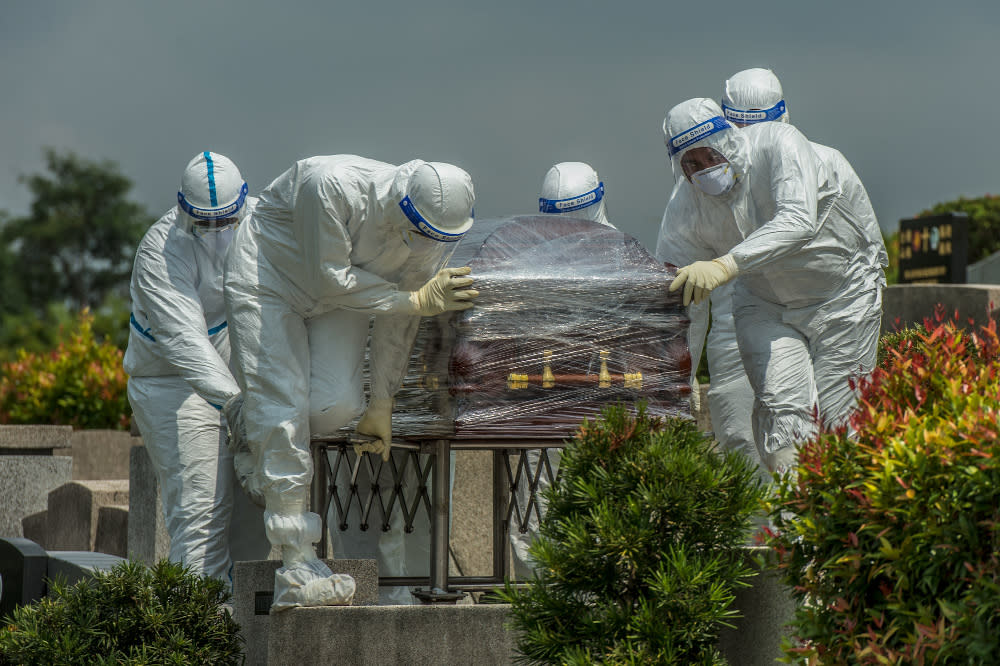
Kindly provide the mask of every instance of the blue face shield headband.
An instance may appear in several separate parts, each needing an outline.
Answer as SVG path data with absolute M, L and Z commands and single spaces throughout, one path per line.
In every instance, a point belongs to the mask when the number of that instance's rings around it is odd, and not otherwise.
M 187 201 L 182 192 L 179 191 L 177 195 L 178 204 L 183 211 L 192 217 L 197 219 L 209 221 L 233 216 L 241 209 L 245 201 L 248 191 L 248 185 L 244 182 L 241 188 L 239 196 L 233 203 L 221 208 L 200 208 L 193 205 Z
M 464 233 L 450 233 L 436 228 L 420 214 L 407 195 L 398 204 L 407 218 L 421 234 L 427 237 L 440 242 L 458 242 L 464 235 Z M 470 217 L 474 217 L 474 210 L 470 212 Z
M 736 129 L 733 125 L 721 116 L 717 116 L 699 124 L 688 130 L 668 139 L 665 139 L 665 143 L 668 149 L 668 153 L 671 157 L 687 147 L 716 133 L 730 129 Z
M 742 110 L 731 107 L 724 104 L 722 106 L 726 119 L 735 123 L 748 124 L 778 120 L 786 111 L 786 105 L 784 100 L 780 100 L 777 104 L 768 109 L 760 110 Z
M 578 196 L 564 199 L 539 199 L 539 211 L 543 213 L 562 213 L 579 210 L 599 203 L 603 199 L 604 193 L 604 186 L 602 181 L 595 189 Z

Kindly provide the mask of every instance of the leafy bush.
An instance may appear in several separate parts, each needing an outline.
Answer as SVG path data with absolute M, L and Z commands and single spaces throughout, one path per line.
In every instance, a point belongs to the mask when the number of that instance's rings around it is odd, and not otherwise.
M 1000 660 L 1000 464 L 998 445 L 1000 405 L 1000 348 L 995 321 L 975 335 L 962 330 L 953 322 L 927 322 L 925 333 L 901 337 L 860 389 L 860 405 L 850 424 L 858 432 L 855 440 L 842 431 L 826 433 L 802 446 L 796 471 L 782 476 L 769 512 L 775 527 L 767 540 L 801 604 L 793 621 L 798 644 L 785 646 L 789 660 L 828 664 L 999 664 Z
M 128 429 L 131 411 L 126 396 L 127 377 L 122 367 L 122 351 L 110 343 L 98 341 L 93 332 L 94 317 L 86 308 L 78 317 L 72 330 L 63 329 L 61 340 L 54 350 L 47 353 L 19 351 L 16 360 L 0 365 L 0 424 L 52 424 L 71 425 L 78 428 L 107 428 Z
M 512 624 L 520 631 L 518 660 L 523 663 L 582 664 L 606 663 L 655 664 L 725 664 L 716 648 L 719 630 L 738 615 L 730 608 L 736 587 L 745 586 L 753 573 L 742 547 L 747 541 L 750 516 L 758 509 L 765 491 L 756 479 L 756 467 L 741 454 L 713 452 L 712 444 L 689 420 L 650 418 L 641 404 L 634 416 L 623 406 L 607 407 L 597 422 L 585 422 L 562 455 L 558 481 L 544 493 L 549 507 L 530 551 L 539 568 L 523 590 L 508 582 L 500 597 L 512 604 Z
M 29 353 L 46 352 L 58 346 L 65 329 L 74 327 L 80 316 L 80 312 L 72 310 L 63 303 L 49 302 L 41 313 L 36 309 L 11 310 L 0 314 L 0 363 L 16 360 L 18 352 L 22 349 Z M 130 301 L 110 294 L 99 307 L 89 310 L 93 317 L 92 328 L 94 336 L 123 350 L 127 347 L 129 331 L 128 321 L 130 312 Z
M 0 664 L 48 666 L 54 664 L 118 665 L 187 664 L 240 664 L 243 660 L 239 627 L 221 604 L 229 599 L 223 582 L 207 577 L 200 577 L 179 565 L 163 560 L 151 568 L 137 562 L 124 561 L 112 569 L 81 580 L 71 587 L 52 582 L 48 596 L 32 604 L 19 607 L 5 619 L 0 630 Z

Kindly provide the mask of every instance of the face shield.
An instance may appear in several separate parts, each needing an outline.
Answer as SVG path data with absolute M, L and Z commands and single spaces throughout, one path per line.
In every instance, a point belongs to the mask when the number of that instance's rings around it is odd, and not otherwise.
M 190 161 L 182 176 L 181 188 L 177 194 L 178 207 L 181 213 L 181 224 L 206 243 L 217 254 L 221 255 L 225 253 L 234 235 L 235 229 L 247 212 L 246 200 L 248 193 L 248 187 L 235 164 L 225 156 L 205 150 Z
M 775 121 L 788 122 L 788 116 L 781 83 L 771 70 L 760 68 L 753 68 L 738 72 L 724 82 L 721 104 L 725 117 L 739 127 L 757 123 Z
M 546 214 L 553 214 L 589 220 L 610 226 L 607 220 L 604 183 L 600 181 L 596 171 L 586 163 L 578 162 L 562 162 L 551 167 L 544 177 L 539 200 L 539 212 Z
M 549 214 L 565 214 L 593 207 L 601 203 L 604 197 L 604 185 L 602 181 L 593 189 L 580 195 L 562 199 L 553 199 L 539 198 L 539 212 Z
M 241 186 L 236 200 L 226 205 L 215 208 L 205 208 L 194 205 L 187 199 L 182 191 L 177 192 L 178 205 L 181 210 L 191 218 L 192 230 L 201 233 L 219 232 L 228 227 L 238 225 L 245 214 L 245 202 L 248 191 L 248 185 L 244 182 Z
M 718 104 L 707 98 L 695 98 L 673 107 L 668 113 L 663 123 L 664 139 L 670 157 L 675 179 L 686 178 L 700 191 L 713 197 L 730 192 L 749 168 L 746 140 L 733 124 L 724 118 Z
M 405 193 L 398 205 L 405 221 L 400 229 L 402 240 L 410 250 L 410 261 L 443 267 L 450 258 L 457 244 L 471 227 L 474 221 L 474 193 L 471 177 L 463 170 L 450 164 L 434 162 L 420 162 L 407 177 Z
M 766 109 L 740 109 L 729 105 L 723 104 L 724 117 L 738 127 L 742 128 L 748 125 L 763 122 L 777 121 L 786 117 L 786 105 L 784 100 L 780 100 L 776 105 Z

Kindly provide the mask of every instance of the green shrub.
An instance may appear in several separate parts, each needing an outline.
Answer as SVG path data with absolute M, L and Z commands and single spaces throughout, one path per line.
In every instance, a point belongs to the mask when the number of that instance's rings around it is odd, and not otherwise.
M 641 404 L 634 416 L 623 406 L 607 407 L 597 422 L 585 422 L 562 454 L 558 481 L 546 493 L 548 508 L 530 552 L 537 564 L 536 576 L 521 590 L 509 582 L 500 596 L 512 605 L 512 624 L 520 632 L 518 660 L 523 663 L 576 664 L 725 664 L 716 647 L 720 629 L 738 615 L 731 607 L 736 587 L 745 586 L 753 574 L 744 551 L 751 516 L 759 507 L 765 491 L 756 480 L 756 468 L 741 454 L 720 454 L 690 420 L 649 418 Z
M 48 596 L 32 604 L 19 607 L 4 620 L 0 632 L 0 664 L 40 666 L 79 664 L 83 665 L 240 664 L 243 660 L 239 627 L 221 604 L 229 599 L 223 583 L 213 578 L 197 576 L 181 566 L 163 560 L 151 568 L 137 562 L 125 561 L 106 572 L 99 572 L 70 586 L 52 582 Z
M 122 367 L 123 352 L 113 345 L 96 339 L 93 330 L 94 316 L 85 309 L 79 315 L 71 330 L 64 329 L 57 347 L 48 353 L 19 351 L 16 360 L 0 365 L 0 424 L 50 424 L 71 425 L 78 428 L 106 428 L 129 429 L 131 411 L 126 396 L 127 377 Z
M 794 620 L 796 644 L 785 645 L 788 659 L 798 664 L 1000 664 L 1000 451 L 998 445 L 1000 406 L 1000 350 L 995 321 L 975 335 L 962 330 L 953 322 L 925 323 L 926 332 L 900 338 L 867 382 L 861 382 L 859 408 L 852 420 L 856 439 L 842 431 L 823 434 L 801 447 L 797 469 L 781 478 L 769 508 L 774 527 L 767 539 L 800 604 Z
M 919 323 L 899 330 L 882 335 L 879 340 L 877 352 L 877 365 L 884 366 L 888 360 L 895 358 L 892 352 L 904 349 L 908 349 L 910 345 L 917 343 L 927 335 L 927 328 Z

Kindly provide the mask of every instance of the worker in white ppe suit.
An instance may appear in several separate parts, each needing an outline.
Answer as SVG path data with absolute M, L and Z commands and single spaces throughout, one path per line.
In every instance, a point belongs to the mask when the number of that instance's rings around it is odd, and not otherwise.
M 661 259 L 681 267 L 670 289 L 683 289 L 684 303 L 701 303 L 714 290 L 732 282 L 733 315 L 740 356 L 754 392 L 753 429 L 760 460 L 772 471 L 784 471 L 795 463 L 796 445 L 814 435 L 818 418 L 830 427 L 844 424 L 856 400 L 849 380 L 870 371 L 875 362 L 884 273 L 867 231 L 870 211 L 859 213 L 851 185 L 819 159 L 808 140 L 790 124 L 765 122 L 738 131 L 713 100 L 696 98 L 673 107 L 664 121 L 664 134 L 676 182 L 662 222 L 657 252 Z
M 581 162 L 562 162 L 554 165 L 547 171 L 543 179 L 538 203 L 539 213 L 592 221 L 614 228 L 607 218 L 605 200 L 605 186 L 594 169 L 589 164 Z M 513 574 L 516 579 L 530 578 L 536 565 L 528 551 L 531 544 L 538 536 L 539 516 L 545 515 L 545 504 L 542 494 L 551 484 L 545 468 L 538 474 L 535 501 L 528 515 L 526 532 L 520 532 L 520 526 L 513 524 L 508 532 L 512 550 Z M 518 505 L 522 513 L 529 510 L 531 478 L 523 478 L 517 489 Z M 527 459 L 527 467 L 533 478 L 542 462 L 539 449 L 528 449 L 523 452 Z M 553 476 L 557 475 L 562 451 L 557 448 L 549 448 L 547 454 Z
M 169 559 L 231 584 L 232 560 L 266 560 L 270 549 L 261 523 L 262 511 L 251 503 L 236 481 L 232 456 L 227 447 L 227 426 L 221 407 L 241 392 L 229 368 L 230 345 L 222 291 L 225 253 L 236 228 L 256 203 L 235 164 L 222 154 L 206 151 L 193 158 L 183 172 L 177 204 L 147 230 L 137 249 L 130 287 L 132 305 L 130 335 L 123 366 L 128 375 L 128 399 L 161 488 L 166 527 L 171 539 Z
M 732 313 L 733 282 L 718 288 L 711 293 L 711 325 L 707 350 L 712 381 L 709 393 L 710 412 L 716 436 L 725 447 L 743 450 L 754 458 L 758 458 L 752 436 L 753 389 L 744 369 L 737 342 Z M 736 73 L 723 84 L 722 106 L 725 118 L 738 127 L 764 122 L 790 122 L 781 83 L 770 69 L 752 68 Z M 880 229 L 865 188 L 846 158 L 835 149 L 812 142 L 812 147 L 824 164 L 835 173 L 844 195 L 843 210 L 867 239 L 868 263 L 887 267 L 888 259 Z M 841 394 L 843 400 L 835 412 L 848 410 L 853 402 L 846 392 Z M 843 420 L 834 415 L 833 420 Z
M 443 268 L 453 248 L 473 223 L 474 188 L 467 173 L 453 165 L 416 160 L 396 166 L 352 155 L 311 157 L 298 162 L 264 189 L 250 221 L 240 227 L 226 266 L 226 299 L 239 379 L 244 391 L 243 405 L 231 404 L 226 411 L 241 413 L 246 445 L 255 461 L 254 476 L 246 480 L 264 499 L 266 532 L 272 544 L 281 548 L 284 566 L 276 573 L 273 609 L 349 603 L 355 587 L 351 577 L 335 575 L 317 558 L 312 544 L 320 540 L 321 518 L 308 510 L 311 477 L 310 432 L 334 433 L 363 412 L 356 431 L 374 438 L 372 449 L 388 461 L 391 451 L 393 397 L 403 380 L 420 317 L 469 308 L 477 292 L 470 288 L 469 268 Z M 370 399 L 365 409 L 362 374 L 370 321 L 374 314 L 370 347 Z

